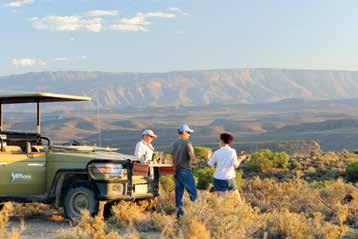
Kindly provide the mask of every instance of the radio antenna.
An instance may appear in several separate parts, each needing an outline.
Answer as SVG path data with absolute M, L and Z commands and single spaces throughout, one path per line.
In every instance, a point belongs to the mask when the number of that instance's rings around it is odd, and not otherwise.
M 97 97 L 97 123 L 98 135 L 99 147 L 101 147 L 102 146 L 101 131 L 100 113 L 100 106 L 99 104 L 98 93 L 96 99 Z

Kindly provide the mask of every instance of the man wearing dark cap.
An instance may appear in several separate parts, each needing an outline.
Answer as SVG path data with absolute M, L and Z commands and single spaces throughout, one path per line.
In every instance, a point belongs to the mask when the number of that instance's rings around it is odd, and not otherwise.
M 196 161 L 196 159 L 193 147 L 189 139 L 191 135 L 194 131 L 186 124 L 183 124 L 178 127 L 178 133 L 179 139 L 174 142 L 172 149 L 172 154 L 175 164 L 176 172 L 174 177 L 176 188 L 175 186 L 176 203 L 177 217 L 181 217 L 184 213 L 183 202 L 183 198 L 184 190 L 186 190 L 189 194 L 191 201 L 195 201 L 197 198 L 197 191 L 194 178 L 192 173 L 191 164 Z

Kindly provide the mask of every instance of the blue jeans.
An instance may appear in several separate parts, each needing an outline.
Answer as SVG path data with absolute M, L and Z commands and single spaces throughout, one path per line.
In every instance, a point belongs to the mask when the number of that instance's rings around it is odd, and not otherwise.
M 189 194 L 190 198 L 191 201 L 195 201 L 198 197 L 194 177 L 191 170 L 189 169 L 177 169 L 174 177 L 175 179 L 175 193 L 176 201 L 177 215 L 178 217 L 183 215 L 184 214 L 183 205 L 183 201 L 184 189 L 186 189 Z

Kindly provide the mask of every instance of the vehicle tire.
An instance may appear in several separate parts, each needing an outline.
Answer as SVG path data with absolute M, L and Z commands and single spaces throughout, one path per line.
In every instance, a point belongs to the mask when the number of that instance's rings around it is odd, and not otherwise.
M 105 219 L 109 219 L 112 215 L 112 207 L 117 203 L 113 202 L 107 202 L 104 206 L 103 212 L 103 216 Z
M 99 202 L 96 197 L 94 192 L 91 189 L 81 186 L 78 187 L 70 188 L 67 192 L 65 196 L 64 203 L 64 210 L 65 216 L 73 221 L 79 220 L 81 217 L 81 211 L 84 210 L 88 210 L 92 217 L 93 216 L 98 213 L 99 207 Z

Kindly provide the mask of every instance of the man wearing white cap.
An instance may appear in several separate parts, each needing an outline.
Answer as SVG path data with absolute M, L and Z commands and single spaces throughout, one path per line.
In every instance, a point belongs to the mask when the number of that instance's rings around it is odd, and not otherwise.
M 157 136 L 152 130 L 148 129 L 147 129 L 142 132 L 142 140 L 137 143 L 136 145 L 135 152 L 134 154 L 144 162 L 145 162 L 149 163 L 152 159 L 154 151 L 154 148 L 152 144 L 153 140 L 157 138 Z
M 184 190 L 186 190 L 189 194 L 191 201 L 195 201 L 197 198 L 197 192 L 194 177 L 192 171 L 191 164 L 196 161 L 196 159 L 193 147 L 189 140 L 190 136 L 194 131 L 186 124 L 183 124 L 178 127 L 178 132 L 179 140 L 175 141 L 172 147 L 172 154 L 175 164 L 176 171 L 174 176 L 175 180 L 175 186 L 176 208 L 177 212 L 176 213 L 178 218 L 183 216 L 184 212 L 183 201 Z

